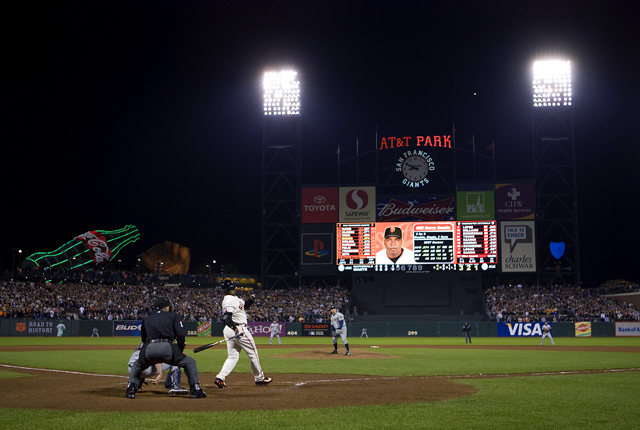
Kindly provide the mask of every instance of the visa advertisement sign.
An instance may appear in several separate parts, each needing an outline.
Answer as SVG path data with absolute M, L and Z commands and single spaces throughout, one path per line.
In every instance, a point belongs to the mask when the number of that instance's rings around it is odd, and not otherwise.
M 542 337 L 542 326 L 545 324 L 541 322 L 499 322 L 497 326 L 497 333 L 499 337 Z M 549 332 L 553 335 L 553 329 Z
M 113 321 L 114 327 L 113 336 L 141 336 L 141 327 L 142 321 L 137 321 L 135 320 L 131 321 L 123 320 L 118 321 Z

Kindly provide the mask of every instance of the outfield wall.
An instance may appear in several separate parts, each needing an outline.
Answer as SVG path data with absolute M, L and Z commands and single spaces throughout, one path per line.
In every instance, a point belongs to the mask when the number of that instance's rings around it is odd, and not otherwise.
M 71 320 L 2 318 L 0 322 L 0 336 L 63 336 L 90 337 L 96 327 L 100 336 L 119 336 L 140 337 L 140 321 Z M 361 337 L 363 328 L 367 329 L 368 337 L 462 337 L 462 322 L 436 322 L 406 321 L 404 322 L 347 322 L 348 338 Z M 591 323 L 552 323 L 552 333 L 553 337 L 587 337 L 640 336 L 640 323 L 589 322 Z M 493 337 L 502 336 L 539 337 L 541 323 L 516 323 L 470 322 L 472 329 L 472 337 Z M 318 336 L 331 337 L 331 330 L 328 323 L 281 323 L 280 337 L 297 336 Z M 184 322 L 188 336 L 222 337 L 224 324 L 220 322 L 189 322 Z M 253 323 L 248 324 L 255 337 L 270 337 L 269 322 Z

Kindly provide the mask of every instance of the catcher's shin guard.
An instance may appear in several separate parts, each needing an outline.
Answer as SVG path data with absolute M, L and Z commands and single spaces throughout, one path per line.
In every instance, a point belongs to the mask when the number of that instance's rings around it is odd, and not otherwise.
M 172 388 L 179 388 L 181 381 L 181 369 L 176 366 L 172 366 L 170 372 L 169 372 L 165 381 L 165 388 L 171 389 Z

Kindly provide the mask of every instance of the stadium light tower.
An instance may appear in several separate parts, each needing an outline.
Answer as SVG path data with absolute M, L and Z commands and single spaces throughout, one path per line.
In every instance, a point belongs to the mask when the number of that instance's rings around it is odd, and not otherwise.
M 297 79 L 297 72 L 290 70 L 276 72 L 266 72 L 264 75 L 263 83 L 264 115 L 300 115 L 300 83 Z
M 532 93 L 533 99 L 533 134 L 534 166 L 536 189 L 536 242 L 539 284 L 542 276 L 544 282 L 580 285 L 579 249 L 577 207 L 576 166 L 573 117 L 572 66 L 570 60 L 553 58 L 535 61 L 533 65 Z
M 297 287 L 300 283 L 299 271 L 300 251 L 300 162 L 301 158 L 300 121 L 300 84 L 297 71 L 290 70 L 268 71 L 263 74 L 263 101 L 264 123 L 263 132 L 262 225 L 262 245 L 261 274 L 263 287 L 268 289 L 277 288 Z
M 567 106 L 572 106 L 571 62 L 564 60 L 546 60 L 544 61 L 535 61 L 533 68 L 533 105 L 537 108 Z

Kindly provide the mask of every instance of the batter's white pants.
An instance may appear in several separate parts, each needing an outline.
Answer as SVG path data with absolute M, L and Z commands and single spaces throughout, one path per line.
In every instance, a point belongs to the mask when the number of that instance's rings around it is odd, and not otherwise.
M 260 364 L 257 348 L 251 333 L 246 326 L 238 326 L 238 331 L 244 334 L 239 338 L 227 341 L 227 348 L 228 356 L 220 372 L 216 377 L 224 381 L 228 375 L 232 372 L 239 359 L 241 349 L 245 351 L 250 360 L 250 365 L 252 373 L 256 382 L 261 382 L 265 377 Z M 235 331 L 226 325 L 223 331 L 224 338 L 229 338 L 235 335 Z

